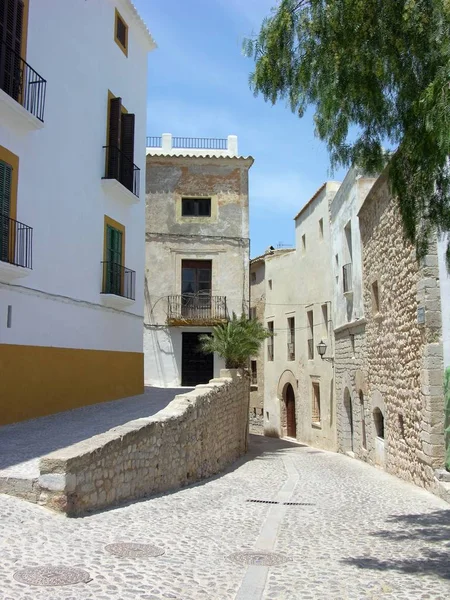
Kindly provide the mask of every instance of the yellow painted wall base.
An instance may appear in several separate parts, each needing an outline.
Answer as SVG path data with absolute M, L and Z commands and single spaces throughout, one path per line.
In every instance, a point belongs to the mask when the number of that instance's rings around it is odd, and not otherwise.
M 0 344 L 0 425 L 2 425 L 102 402 L 113 400 L 143 393 L 143 353 L 106 351 Z

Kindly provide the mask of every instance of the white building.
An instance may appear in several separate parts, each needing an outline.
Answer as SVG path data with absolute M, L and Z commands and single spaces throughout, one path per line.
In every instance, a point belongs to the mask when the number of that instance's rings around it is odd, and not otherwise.
M 180 138 L 165 133 L 162 137 L 148 138 L 147 158 L 146 267 L 144 350 L 145 354 L 145 383 L 151 385 L 169 387 L 184 385 L 189 386 L 207 382 L 219 374 L 224 365 L 221 358 L 199 352 L 199 335 L 210 332 L 214 324 L 225 322 L 234 311 L 238 316 L 249 311 L 249 279 L 248 173 L 254 158 L 238 156 L 236 135 L 226 139 Z
M 1 4 L 0 94 L 0 355 L 1 380 L 0 407 L 1 424 L 139 393 L 143 388 L 142 319 L 143 315 L 145 148 L 147 77 L 147 54 L 155 45 L 147 28 L 130 0 L 108 0 L 57 2 L 53 0 L 7 0 Z

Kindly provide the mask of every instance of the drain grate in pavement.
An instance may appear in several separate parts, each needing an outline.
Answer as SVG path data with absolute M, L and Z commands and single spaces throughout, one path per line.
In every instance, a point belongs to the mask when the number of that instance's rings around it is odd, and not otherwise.
M 122 543 L 115 543 L 105 546 L 105 549 L 110 553 L 119 557 L 135 558 L 144 557 L 156 557 L 164 554 L 166 550 L 152 545 L 139 543 L 128 543 L 124 542 Z
M 275 504 L 280 504 L 280 502 L 276 501 L 267 500 L 249 499 L 248 499 L 245 501 L 252 503 L 256 503 Z
M 240 565 L 267 566 L 274 566 L 283 564 L 291 560 L 286 556 L 274 552 L 264 551 L 244 551 L 242 552 L 237 552 L 229 555 L 228 559 L 233 562 Z
M 274 501 L 264 500 L 252 499 L 248 499 L 245 501 L 252 503 L 256 503 L 273 504 L 289 506 L 312 506 L 315 505 L 311 503 L 293 502 L 284 502 Z
M 61 566 L 45 566 L 41 567 L 33 567 L 25 568 L 15 572 L 13 576 L 15 580 L 29 585 L 44 586 L 62 586 L 80 583 L 88 583 L 91 579 L 89 573 L 81 569 L 72 568 Z

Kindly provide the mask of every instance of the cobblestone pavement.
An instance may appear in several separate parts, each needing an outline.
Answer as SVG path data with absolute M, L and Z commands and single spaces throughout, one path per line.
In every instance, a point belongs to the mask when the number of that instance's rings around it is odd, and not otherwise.
M 6 600 L 292 600 L 450 599 L 450 506 L 432 495 L 354 459 L 278 440 L 252 436 L 250 454 L 223 475 L 179 491 L 77 519 L 69 519 L 15 498 L 0 495 L 0 600 Z M 59 587 L 42 587 L 18 582 L 13 576 L 19 569 L 55 565 L 81 569 L 89 573 L 90 581 Z M 276 552 L 288 558 L 288 562 L 274 567 L 239 565 L 229 559 L 231 553 L 256 550 Z M 121 557 L 105 550 L 105 545 L 128 542 L 152 544 L 166 551 L 160 556 Z M 249 503 L 248 499 L 273 501 L 279 504 Z M 302 505 L 286 505 L 282 502 L 296 502 Z
M 174 389 L 147 387 L 144 394 L 114 401 L 102 403 L 0 427 L 0 477 L 36 478 L 39 474 L 38 464 L 40 457 L 57 449 L 68 446 L 82 440 L 103 432 L 132 420 L 153 415 L 168 405 L 175 395 L 192 388 L 178 388 Z

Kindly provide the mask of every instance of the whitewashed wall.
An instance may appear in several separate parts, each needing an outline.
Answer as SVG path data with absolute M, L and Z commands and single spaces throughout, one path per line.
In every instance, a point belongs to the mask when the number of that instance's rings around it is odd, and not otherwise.
M 148 42 L 135 20 L 136 16 L 126 0 L 108 0 L 57 2 L 53 0 L 30 0 L 27 61 L 47 82 L 44 126 L 40 130 L 20 133 L 0 121 L 0 144 L 19 156 L 19 179 L 17 219 L 33 228 L 33 272 L 16 283 L 36 290 L 101 305 L 101 263 L 103 255 L 105 213 L 126 227 L 125 266 L 136 271 L 136 302 L 124 311 L 141 317 L 143 313 L 145 183 L 145 150 Z M 0 341 L 11 343 L 142 350 L 142 333 L 133 325 L 134 319 L 103 308 L 103 318 L 98 318 L 98 312 L 73 304 L 69 306 L 59 299 L 47 304 L 31 295 L 19 296 L 21 289 L 11 287 L 8 298 L 3 289 L 0 298 Z M 121 98 L 128 111 L 136 114 L 135 147 L 135 162 L 141 170 L 140 203 L 130 205 L 113 199 L 104 192 L 101 184 L 104 173 L 108 90 Z M 127 58 L 114 41 L 115 5 L 129 25 L 129 50 Z M 6 304 L 13 304 L 13 328 L 5 330 Z

